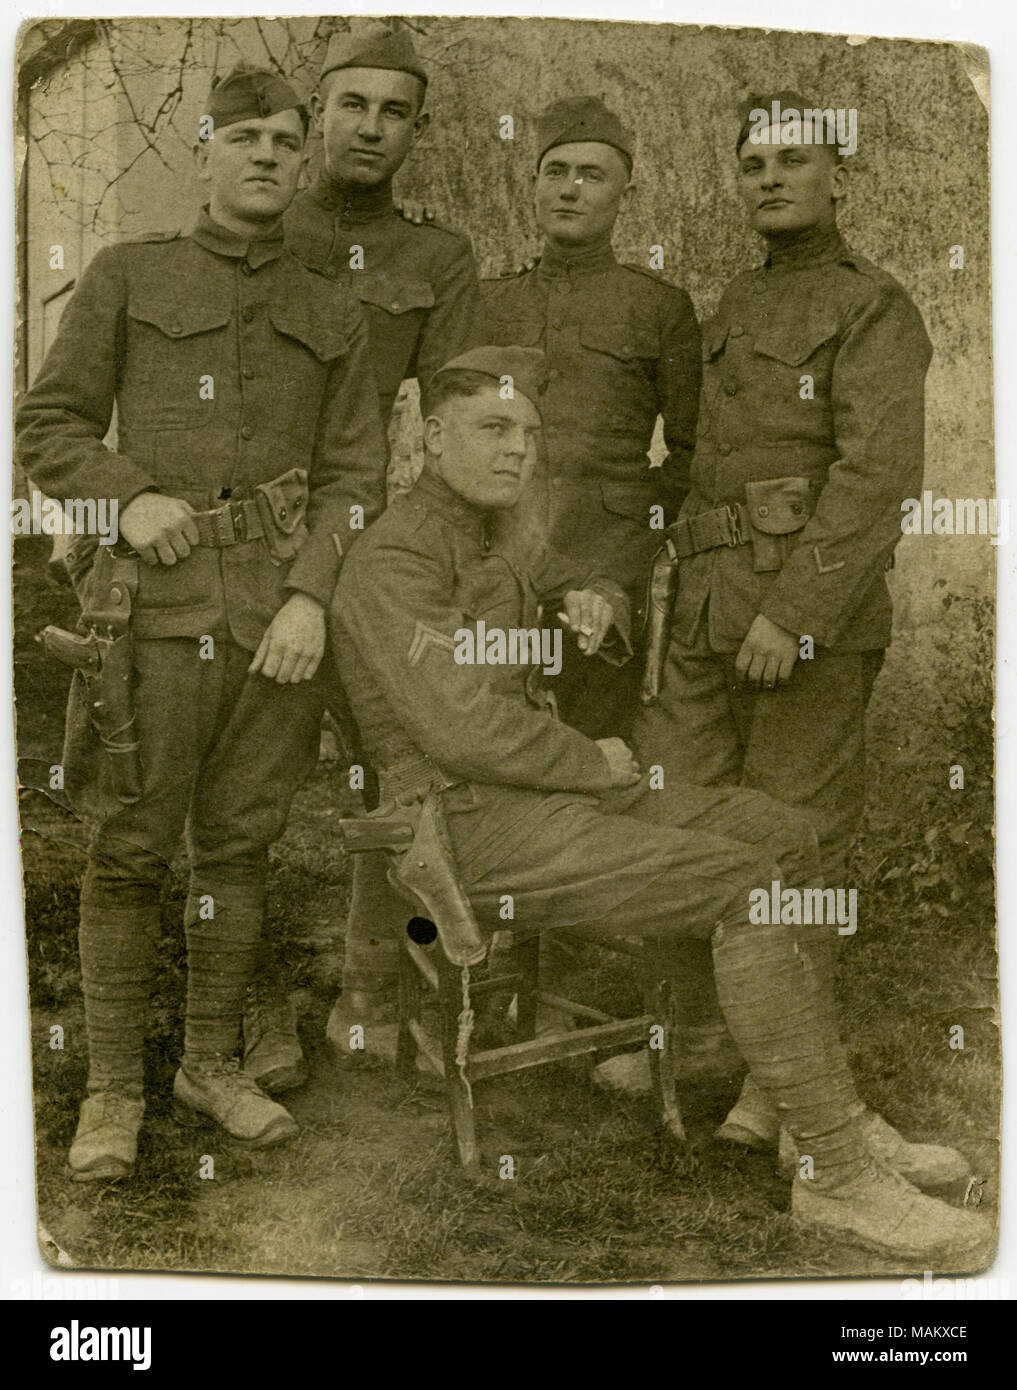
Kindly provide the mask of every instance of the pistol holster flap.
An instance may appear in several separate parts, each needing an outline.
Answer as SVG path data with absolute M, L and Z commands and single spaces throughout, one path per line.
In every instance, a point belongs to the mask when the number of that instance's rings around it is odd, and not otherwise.
M 752 533 L 753 567 L 755 572 L 779 570 L 786 559 L 789 547 L 786 538 L 805 527 L 813 510 L 811 480 L 804 477 L 787 477 L 746 483 L 746 501 Z
M 255 489 L 257 507 L 263 527 L 265 543 L 274 562 L 280 565 L 294 558 L 307 536 L 306 515 L 309 491 L 307 470 L 295 468 L 267 483 L 259 484 Z

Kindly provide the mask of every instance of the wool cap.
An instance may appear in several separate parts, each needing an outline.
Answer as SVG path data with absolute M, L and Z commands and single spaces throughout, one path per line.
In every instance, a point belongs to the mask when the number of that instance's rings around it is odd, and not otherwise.
M 635 144 L 633 135 L 623 126 L 618 116 L 607 108 L 599 98 L 592 96 L 580 96 L 560 99 L 551 104 L 539 117 L 537 125 L 538 143 L 537 168 L 549 149 L 568 143 L 593 142 L 606 144 L 618 150 L 624 156 L 631 174 Z
M 394 29 L 384 24 L 372 23 L 354 32 L 335 32 L 330 38 L 320 76 L 322 80 L 329 72 L 343 68 L 374 68 L 411 73 L 427 87 L 428 77 L 415 50 L 410 36 L 405 29 Z
M 539 399 L 545 387 L 546 375 L 545 355 L 540 350 L 515 346 L 480 346 L 462 354 L 443 365 L 431 378 L 431 388 L 435 387 L 444 373 L 455 371 L 471 371 L 491 377 L 493 385 L 503 385 L 503 377 L 511 377 L 513 390 L 524 395 L 540 410 Z

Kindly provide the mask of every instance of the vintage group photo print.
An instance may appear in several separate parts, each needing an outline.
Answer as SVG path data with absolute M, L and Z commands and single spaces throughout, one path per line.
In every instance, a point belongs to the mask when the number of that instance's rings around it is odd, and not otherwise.
M 536 1286 L 883 1277 L 919 1291 L 941 1276 L 974 1290 L 996 1258 L 1000 1095 L 993 816 L 995 568 L 1012 519 L 994 484 L 989 225 L 989 55 L 971 44 L 642 22 L 389 16 L 31 19 L 18 33 L 13 557 L 16 727 L 40 1250 L 50 1265 L 104 1279 L 136 1270 Z

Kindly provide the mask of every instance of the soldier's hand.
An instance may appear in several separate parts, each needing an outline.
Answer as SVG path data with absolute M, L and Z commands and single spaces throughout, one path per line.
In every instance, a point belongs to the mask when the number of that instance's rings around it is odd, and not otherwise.
M 783 684 L 789 680 L 800 652 L 799 637 L 760 614 L 755 617 L 736 659 L 736 671 L 743 681 L 767 689 L 773 689 L 778 683 Z
M 620 788 L 632 786 L 639 782 L 641 773 L 639 766 L 631 750 L 621 738 L 612 737 L 596 741 L 608 762 L 612 787 Z
M 281 684 L 310 680 L 316 672 L 324 655 L 326 639 L 326 620 L 324 607 L 309 595 L 298 592 L 292 595 L 278 612 L 266 631 L 249 668 L 250 673 L 259 673 Z
M 415 200 L 400 198 L 393 198 L 393 204 L 396 212 L 404 219 L 415 225 L 422 225 L 425 221 L 432 222 L 436 216 L 434 210 L 428 206 Z
M 609 602 L 596 591 L 588 590 L 571 591 L 564 596 L 563 602 L 564 612 L 558 614 L 559 619 L 567 629 L 577 634 L 577 644 L 580 650 L 587 655 L 592 655 L 598 650 L 613 621 L 613 610 Z
M 144 492 L 132 499 L 120 515 L 119 531 L 147 565 L 172 565 L 189 555 L 192 547 L 197 546 L 199 539 L 197 527 L 192 518 L 193 508 L 185 501 L 153 492 Z
M 540 258 L 532 255 L 525 260 L 520 262 L 501 272 L 501 278 L 515 277 L 527 273 L 535 268 Z

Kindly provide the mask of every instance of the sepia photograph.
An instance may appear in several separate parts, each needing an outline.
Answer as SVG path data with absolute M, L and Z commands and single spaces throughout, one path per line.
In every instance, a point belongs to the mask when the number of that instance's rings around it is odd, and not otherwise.
M 942 1274 L 970 1298 L 997 1258 L 1001 1099 L 994 828 L 995 561 L 1013 522 L 994 476 L 989 190 L 989 52 L 973 43 L 674 23 L 648 5 L 637 21 L 431 16 L 30 18 L 19 29 L 15 62 L 13 585 L 17 790 L 27 967 L 38 1245 L 57 1270 L 566 1287 L 894 1279 L 903 1289 Z

